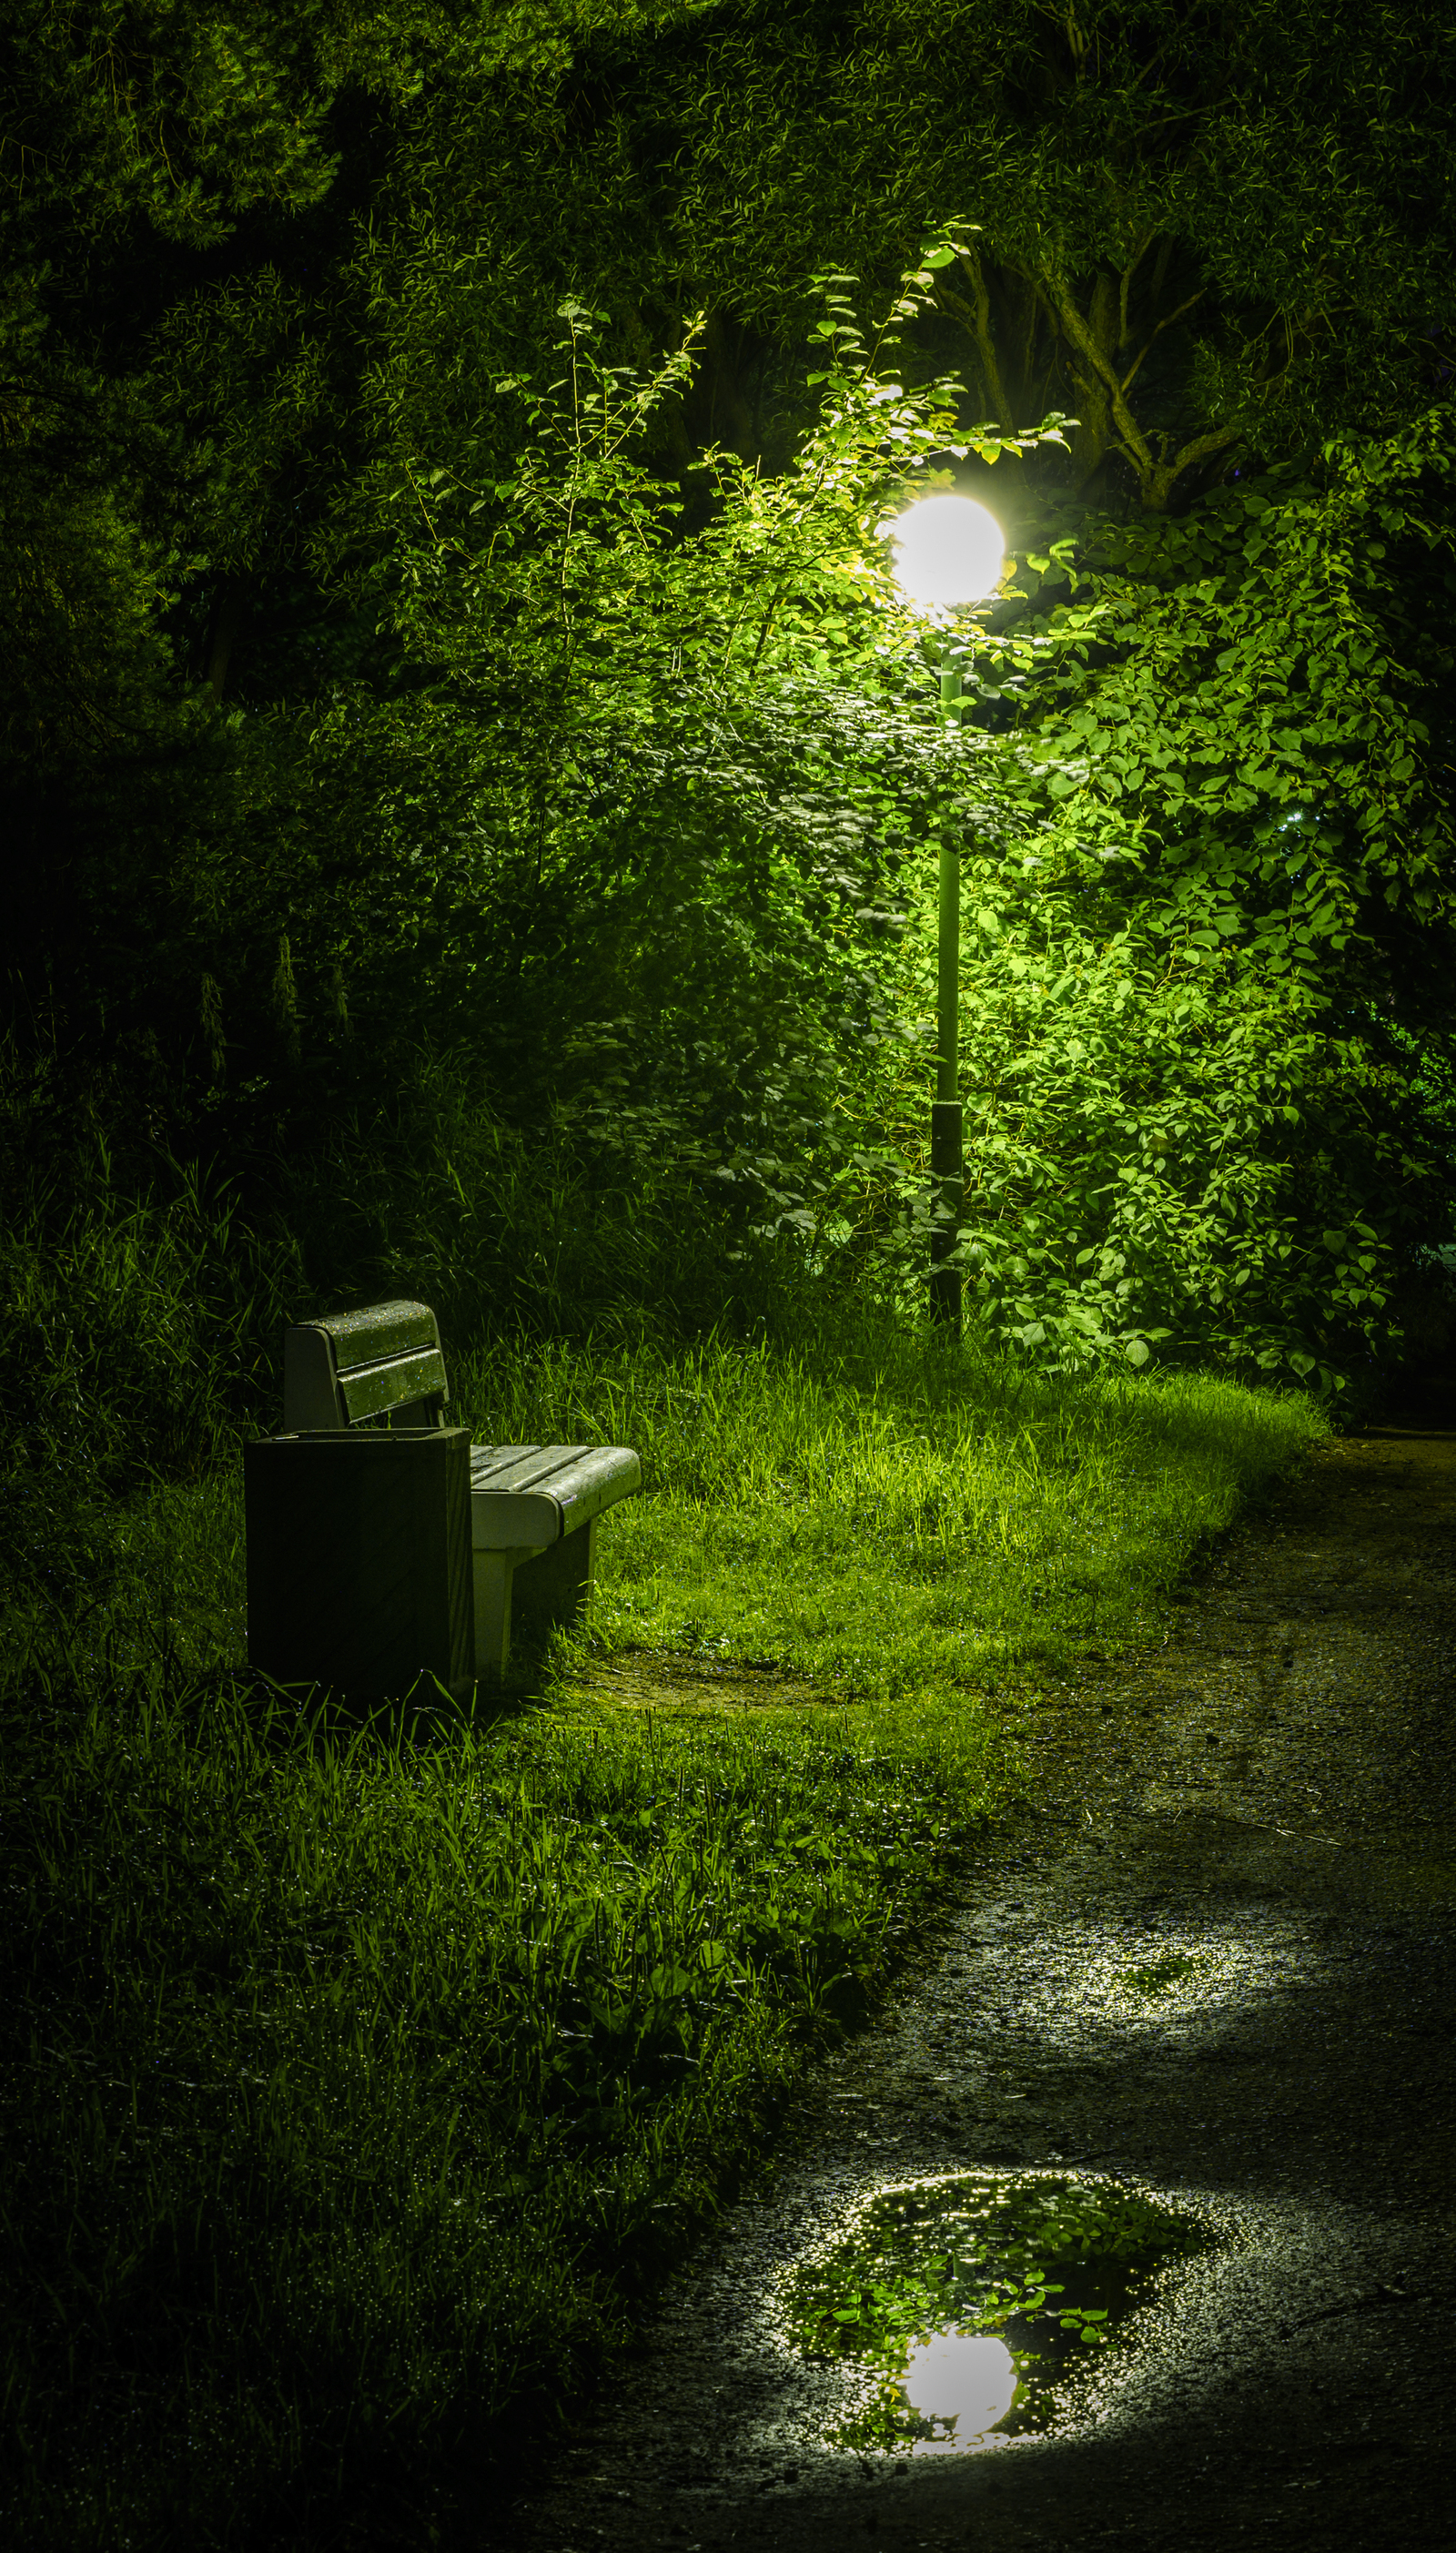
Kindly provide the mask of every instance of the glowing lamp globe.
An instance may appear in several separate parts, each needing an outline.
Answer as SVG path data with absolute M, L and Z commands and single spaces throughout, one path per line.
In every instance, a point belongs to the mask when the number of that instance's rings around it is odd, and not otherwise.
M 1001 574 L 1004 553 L 1002 530 L 988 510 L 974 500 L 952 494 L 922 499 L 896 519 L 891 536 L 896 550 L 896 581 L 908 599 L 920 605 L 950 607 L 983 599 L 995 589 Z

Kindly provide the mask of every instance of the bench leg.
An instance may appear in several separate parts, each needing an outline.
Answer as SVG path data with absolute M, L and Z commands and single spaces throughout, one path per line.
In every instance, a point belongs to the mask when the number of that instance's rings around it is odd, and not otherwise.
M 597 1520 L 593 1519 L 516 1567 L 512 1600 L 517 1620 L 523 1628 L 526 1620 L 539 1637 L 555 1626 L 570 1627 L 585 1615 L 595 1575 L 595 1544 Z
M 473 1551 L 476 1677 L 501 1679 L 508 1664 L 513 1616 L 539 1636 L 556 1625 L 568 1626 L 581 1618 L 589 1602 L 595 1571 L 596 1518 L 551 1546 Z
M 513 1579 L 517 1567 L 543 1553 L 543 1546 L 495 1550 L 475 1549 L 472 1554 L 475 1613 L 475 1671 L 478 1679 L 500 1679 L 505 1672 L 509 1657 Z

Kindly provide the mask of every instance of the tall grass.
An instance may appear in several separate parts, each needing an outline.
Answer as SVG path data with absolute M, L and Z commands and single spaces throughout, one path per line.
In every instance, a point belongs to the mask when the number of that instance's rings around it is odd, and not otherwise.
M 628 1443 L 640 1452 L 648 1496 L 617 1510 L 602 1530 L 602 1577 L 591 1641 L 596 1654 L 642 1647 L 765 1660 L 859 1704 L 974 1692 L 1003 1669 L 1044 1670 L 1090 1644 L 1129 1640 L 1201 1542 L 1230 1519 L 1254 1480 L 1287 1466 L 1326 1424 L 1312 1403 L 1187 1373 L 1151 1381 L 1101 1372 L 1052 1378 L 1030 1374 L 971 1341 L 954 1348 L 845 1305 L 794 1349 L 712 1338 L 673 1355 L 647 1345 L 614 1355 L 558 1343 L 525 1360 L 487 1351 L 463 1360 L 456 1405 L 478 1435 L 502 1442 Z
M 165 1196 L 126 1197 L 113 1191 L 106 1149 L 95 1145 L 81 1194 L 14 1196 L 0 1225 L 0 1402 L 6 1470 L 13 1484 L 27 1469 L 64 1475 L 69 1491 L 123 1489 L 148 1469 L 197 1478 L 231 1448 L 240 1418 L 256 1403 L 277 1351 L 278 1332 L 304 1285 L 298 1251 L 282 1231 L 263 1235 L 243 1223 L 232 1182 L 209 1183 L 196 1167 L 172 1170 Z

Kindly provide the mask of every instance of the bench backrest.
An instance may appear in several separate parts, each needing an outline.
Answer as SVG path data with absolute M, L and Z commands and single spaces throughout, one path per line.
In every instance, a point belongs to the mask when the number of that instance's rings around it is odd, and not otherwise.
M 441 1426 L 449 1391 L 434 1313 L 421 1302 L 394 1300 L 284 1329 L 283 1433 L 344 1427 L 383 1417 L 392 1426 Z

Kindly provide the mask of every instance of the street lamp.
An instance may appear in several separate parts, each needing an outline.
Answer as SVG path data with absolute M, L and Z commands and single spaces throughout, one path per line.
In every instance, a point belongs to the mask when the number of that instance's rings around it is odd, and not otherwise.
M 959 1331 L 961 1302 L 959 1272 L 950 1264 L 960 1216 L 963 1179 L 962 1121 L 957 1091 L 959 941 L 958 848 L 951 825 L 942 826 L 939 873 L 938 1035 L 937 1093 L 932 1107 L 931 1173 L 938 1186 L 932 1237 L 931 1308 L 933 1317 Z M 1003 557 L 1002 531 L 986 508 L 966 498 L 946 495 L 927 498 L 910 506 L 892 525 L 896 581 L 907 601 L 921 609 L 950 610 L 987 598 L 999 581 Z M 940 698 L 947 718 L 956 720 L 961 688 L 959 670 L 943 655 Z

